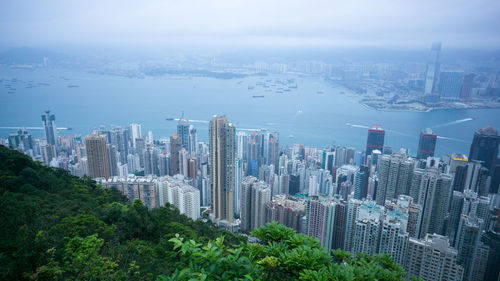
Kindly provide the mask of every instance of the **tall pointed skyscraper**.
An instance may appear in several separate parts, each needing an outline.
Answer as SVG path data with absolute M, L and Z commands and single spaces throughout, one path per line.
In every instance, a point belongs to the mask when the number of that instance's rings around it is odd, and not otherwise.
M 427 65 L 424 90 L 424 95 L 430 95 L 437 90 L 437 82 L 440 71 L 440 60 L 441 42 L 435 42 L 432 44 L 430 57 Z
M 233 221 L 233 217 L 234 213 L 233 208 L 233 199 L 235 171 L 235 126 L 227 121 L 227 116 L 215 116 L 210 122 L 210 154 L 211 174 L 212 202 L 213 214 L 216 221 L 229 226 Z
M 42 123 L 44 130 L 46 139 L 48 144 L 50 144 L 56 146 L 57 134 L 55 120 L 55 115 L 50 113 L 49 109 L 41 116 L 42 118 Z

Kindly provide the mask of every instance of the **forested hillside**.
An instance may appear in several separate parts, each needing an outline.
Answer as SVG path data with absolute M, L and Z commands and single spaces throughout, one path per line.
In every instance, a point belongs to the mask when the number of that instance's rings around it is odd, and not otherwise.
M 227 243 L 234 244 L 245 241 L 244 237 L 234 235 L 216 228 L 207 223 L 192 220 L 180 214 L 177 209 L 171 206 L 149 210 L 139 201 L 131 203 L 117 191 L 100 188 L 90 178 L 80 179 L 70 175 L 67 171 L 47 167 L 32 161 L 29 157 L 0 145 L 0 280 L 64 280 L 68 279 L 85 280 L 155 280 L 159 274 L 172 274 L 180 265 L 179 254 L 168 240 L 177 234 L 201 242 L 208 242 L 224 234 Z

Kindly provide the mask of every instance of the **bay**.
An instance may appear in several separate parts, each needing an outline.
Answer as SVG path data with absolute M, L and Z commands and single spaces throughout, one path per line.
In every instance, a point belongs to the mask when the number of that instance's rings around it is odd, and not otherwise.
M 0 127 L 13 126 L 41 126 L 41 114 L 47 109 L 56 114 L 57 127 L 72 127 L 73 131 L 60 131 L 60 134 L 80 134 L 85 137 L 92 129 L 101 125 L 110 126 L 126 126 L 133 122 L 142 124 L 144 135 L 151 129 L 156 139 L 172 135 L 176 129 L 176 122 L 164 120 L 168 118 L 179 118 L 183 112 L 186 119 L 201 120 L 211 120 L 212 116 L 225 114 L 240 129 L 266 129 L 279 132 L 281 145 L 290 145 L 301 142 L 308 146 L 323 147 L 335 144 L 363 150 L 366 144 L 367 129 L 345 125 L 346 123 L 365 126 L 380 125 L 387 130 L 385 144 L 396 150 L 402 147 L 408 148 L 411 154 L 415 154 L 418 143 L 419 131 L 431 127 L 441 138 L 437 140 L 436 155 L 455 153 L 468 154 L 474 131 L 489 125 L 500 129 L 500 109 L 439 110 L 428 112 L 397 112 L 379 111 L 363 106 L 353 93 L 339 85 L 332 84 L 319 77 L 288 75 L 251 76 L 241 79 L 220 79 L 201 77 L 161 76 L 141 79 L 91 73 L 81 69 L 46 68 L 34 69 L 15 69 L 0 65 Z M 276 93 L 277 85 L 269 91 L 255 83 L 271 80 L 270 84 L 277 80 L 284 81 L 288 78 L 294 78 L 297 89 Z M 197 130 L 199 140 L 208 141 L 208 123 L 193 123 Z M 6 137 L 16 130 L 0 128 L 0 137 Z M 474 120 L 443 126 L 438 125 L 473 117 Z M 30 130 L 35 137 L 42 137 L 42 131 Z M 15 91 L 11 90 L 4 85 L 10 85 Z M 264 98 L 253 98 L 261 94 Z M 75 84 L 79 87 L 67 87 Z M 255 88 L 248 89 L 249 84 Z

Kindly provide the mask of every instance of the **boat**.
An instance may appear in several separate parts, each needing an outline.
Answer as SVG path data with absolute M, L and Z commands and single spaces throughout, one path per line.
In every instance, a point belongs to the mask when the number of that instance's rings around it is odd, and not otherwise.
M 250 90 L 254 89 L 254 86 L 250 85 L 248 85 L 248 89 Z
M 176 119 L 172 118 L 167 118 L 165 120 L 169 121 L 173 121 Z
M 283 93 L 283 91 L 279 90 L 277 90 L 276 93 Z
M 66 87 L 71 88 L 76 88 L 80 86 L 74 84 L 70 84 Z
M 291 134 L 287 137 L 290 138 L 294 138 L 294 135 Z
M 318 89 L 317 94 L 324 94 L 324 91 L 320 90 L 319 91 Z
M 256 98 L 263 98 L 266 96 L 262 95 L 254 95 L 251 97 Z

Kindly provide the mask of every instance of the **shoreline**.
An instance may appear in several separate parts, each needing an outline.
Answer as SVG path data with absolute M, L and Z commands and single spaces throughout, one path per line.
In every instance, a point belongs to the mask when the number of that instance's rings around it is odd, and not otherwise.
M 486 109 L 499 109 L 500 105 L 492 106 L 479 106 L 455 107 L 452 106 L 448 107 L 444 106 L 434 107 L 427 107 L 423 110 L 407 108 L 408 109 L 400 108 L 384 107 L 382 108 L 373 106 L 362 101 L 359 101 L 360 104 L 366 108 L 375 110 L 379 111 L 392 112 L 429 112 L 439 110 L 457 110 L 464 109 L 462 110 L 479 109 L 477 110 Z

